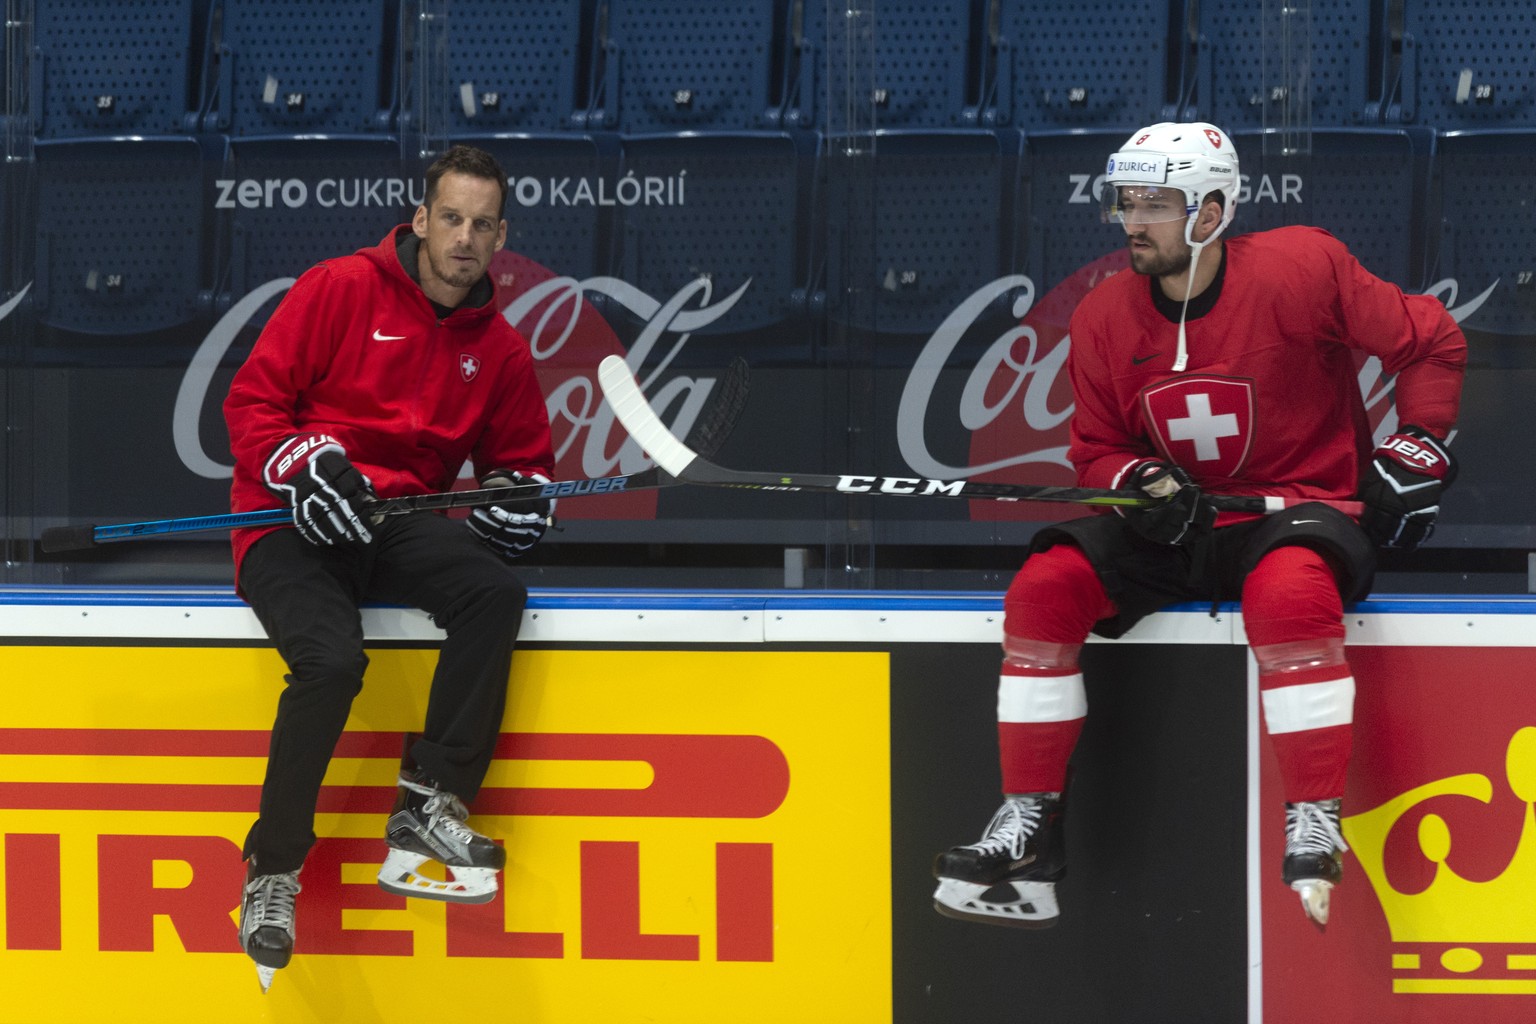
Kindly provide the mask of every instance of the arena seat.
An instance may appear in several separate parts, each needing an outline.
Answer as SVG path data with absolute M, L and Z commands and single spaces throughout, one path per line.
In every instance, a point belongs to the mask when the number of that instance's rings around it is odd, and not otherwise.
M 1366 269 L 1411 291 L 1424 288 L 1428 257 L 1429 183 L 1435 147 L 1433 134 L 1422 128 L 1314 128 L 1309 153 L 1287 154 L 1279 143 L 1279 131 L 1245 131 L 1233 133 L 1247 190 L 1238 209 L 1239 230 L 1258 230 L 1289 224 L 1305 224 L 1325 228 L 1345 242 Z
M 828 290 L 848 297 L 833 303 L 832 314 L 857 327 L 885 334 L 928 335 L 975 290 L 1011 271 L 1011 213 L 1005 201 L 1012 191 L 1016 152 L 1009 152 L 1007 140 L 1018 136 L 979 129 L 956 129 L 947 131 L 881 131 L 872 138 L 874 157 L 868 167 L 871 216 L 850 218 L 829 255 Z
M 215 93 L 203 129 L 240 136 L 389 132 L 394 128 L 396 63 L 394 55 L 398 20 L 392 0 L 328 0 L 323 5 L 303 0 L 218 0 L 219 35 Z
M 1536 336 L 1536 222 L 1536 207 L 1531 198 L 1530 154 L 1536 151 L 1536 129 L 1443 132 L 1439 137 L 1437 180 L 1445 233 L 1441 246 L 1437 277 L 1455 279 L 1462 304 L 1498 282 L 1486 301 L 1464 322 L 1467 328 L 1507 335 Z
M 1404 0 L 1401 108 L 1397 113 L 1405 121 L 1431 126 L 1440 132 L 1494 128 L 1536 128 L 1536 76 L 1532 70 L 1532 55 L 1536 50 L 1536 14 L 1527 0 L 1458 0 L 1435 3 L 1424 0 Z
M 1255 4 L 1247 0 L 1200 0 L 1198 18 L 1196 119 L 1218 124 L 1230 132 L 1254 128 L 1276 128 L 1289 124 L 1320 127 L 1355 126 L 1378 120 L 1369 87 L 1373 71 L 1379 77 L 1385 56 L 1384 0 L 1348 0 L 1312 5 Z
M 1154 119 L 1169 101 L 1168 58 L 1171 13 L 1169 0 L 1125 0 L 1114 5 L 1085 5 L 1077 0 L 995 0 L 991 66 L 995 69 L 982 113 L 984 124 L 1019 127 L 1026 130 L 1124 127 L 1127 132 Z
M 789 95 L 784 116 L 786 125 L 836 132 L 892 129 L 976 127 L 979 123 L 978 102 L 983 63 L 979 28 L 980 10 L 972 0 L 888 0 L 864 9 L 863 16 L 827 24 L 827 4 L 818 0 L 799 0 L 789 21 Z M 850 52 L 860 55 L 858 61 L 849 61 Z
M 87 334 L 127 336 L 175 327 L 194 321 L 211 307 L 205 273 L 204 162 L 197 140 L 187 138 L 102 138 L 42 141 L 36 145 L 37 219 L 33 303 L 39 322 L 63 330 Z
M 599 35 L 601 66 L 585 127 L 631 134 L 716 130 L 758 130 L 777 127 L 779 115 L 773 99 L 778 18 L 773 0 L 607 0 L 605 26 Z
M 44 139 L 101 136 L 186 134 L 197 131 L 200 105 L 198 56 L 202 51 L 207 20 L 206 0 L 136 0 L 130 3 L 102 3 L 97 0 L 49 0 L 35 4 L 30 92 L 34 133 Z M 125 59 L 125 45 L 131 48 L 131 59 Z
M 803 334 L 808 243 L 820 227 L 804 215 L 803 182 L 813 164 L 808 140 L 784 133 L 758 132 L 685 135 L 628 136 L 624 139 L 613 211 L 611 273 L 664 303 L 701 277 L 709 280 L 709 305 L 744 287 L 735 305 L 720 319 L 698 329 L 701 334 L 740 333 L 772 328 L 784 330 L 792 347 Z M 701 298 L 685 307 L 691 310 L 705 304 Z
M 1124 233 L 1121 226 L 1100 221 L 1098 192 L 1109 155 L 1120 149 L 1133 129 L 1024 133 L 1023 159 L 1027 180 L 1017 228 L 1023 236 L 1018 245 L 1025 250 L 1024 268 L 1036 286 L 1036 295 L 1043 296 L 1079 269 L 1124 246 Z
M 436 80 L 419 84 L 443 94 L 430 100 L 443 113 L 445 135 L 567 131 L 575 126 L 578 80 L 583 64 L 583 0 L 521 0 L 513 5 L 502 0 L 453 0 L 446 10 L 446 40 L 442 70 L 431 76 Z M 413 66 L 424 71 L 433 65 L 418 52 Z
M 392 226 L 410 220 L 421 197 L 421 174 L 403 167 L 397 143 L 389 137 L 355 137 L 341 138 L 293 138 L 231 139 L 214 197 L 230 240 L 228 297 L 236 300 L 271 279 L 298 276 L 321 260 L 350 253 L 376 244 Z M 252 323 L 262 323 L 275 304 L 270 304 Z

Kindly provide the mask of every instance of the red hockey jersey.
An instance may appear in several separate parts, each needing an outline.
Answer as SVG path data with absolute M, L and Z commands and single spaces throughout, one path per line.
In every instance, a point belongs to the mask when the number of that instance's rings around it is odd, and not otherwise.
M 479 478 L 496 469 L 551 474 L 554 462 L 547 414 L 527 341 L 500 315 L 494 300 L 478 307 L 460 307 L 440 320 L 425 294 L 400 263 L 395 240 L 411 226 L 402 224 L 376 246 L 317 265 L 301 276 L 283 299 L 234 378 L 224 408 L 235 460 L 231 507 L 237 512 L 283 506 L 263 484 L 260 471 L 278 442 L 298 432 L 319 431 L 335 437 L 381 498 L 449 490 L 467 459 Z M 237 570 L 247 548 L 272 527 L 239 530 L 232 537 Z
M 1205 314 L 1187 321 L 1188 369 L 1172 373 L 1179 327 L 1155 308 L 1147 277 L 1124 271 L 1106 279 L 1081 300 L 1071 319 L 1069 369 L 1076 400 L 1069 454 L 1083 486 L 1116 487 L 1132 464 L 1152 456 L 1174 461 L 1211 493 L 1340 499 L 1356 494 L 1359 470 L 1373 447 L 1357 373 L 1355 349 L 1379 357 L 1385 374 L 1395 374 L 1398 418 L 1444 436 L 1456 421 L 1466 350 L 1464 337 L 1441 303 L 1432 296 L 1409 295 L 1365 271 L 1341 242 L 1319 228 L 1291 227 L 1233 237 L 1225 242 L 1226 264 L 1219 294 Z

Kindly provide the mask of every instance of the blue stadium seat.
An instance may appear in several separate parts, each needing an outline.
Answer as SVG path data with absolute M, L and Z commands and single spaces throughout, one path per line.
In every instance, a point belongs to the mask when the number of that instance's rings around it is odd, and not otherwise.
M 605 151 L 589 136 L 572 134 L 564 135 L 539 135 L 463 136 L 450 140 L 472 144 L 494 154 L 512 181 L 505 214 L 508 223 L 507 250 L 524 255 L 557 274 L 581 280 L 596 275 L 600 266 L 600 237 L 606 226 L 607 207 L 599 204 L 599 187 L 606 198 L 611 190 L 609 183 L 598 184 L 613 167 Z
M 692 130 L 754 130 L 776 127 L 779 115 L 772 92 L 778 77 L 774 60 L 778 20 L 773 0 L 606 0 L 606 30 L 600 35 L 602 68 L 585 127 L 638 134 Z
M 205 277 L 204 161 L 194 138 L 45 140 L 36 145 L 37 215 L 34 304 L 39 322 L 62 330 L 95 335 L 134 335 L 191 323 L 211 308 Z
M 886 0 L 865 7 L 861 17 L 827 22 L 827 4 L 818 0 L 805 0 L 794 9 L 801 15 L 789 23 L 790 93 L 784 115 L 784 124 L 833 132 L 909 128 L 976 127 L 982 63 L 977 27 L 981 12 L 972 0 Z M 851 110 L 857 124 L 830 124 Z M 850 68 L 849 51 L 861 55 Z
M 1304 224 L 1325 228 L 1346 243 L 1365 268 L 1411 292 L 1423 289 L 1426 283 L 1428 186 L 1434 151 L 1434 137 L 1428 130 L 1416 128 L 1313 129 L 1310 154 L 1283 154 L 1277 132 L 1251 131 L 1232 134 L 1246 184 L 1234 229 L 1259 230 L 1289 224 Z
M 292 134 L 389 132 L 394 126 L 397 17 L 392 0 L 220 0 L 217 90 L 204 129 L 238 137 Z
M 811 164 L 806 140 L 777 132 L 625 137 L 618 182 L 609 184 L 614 222 L 611 273 L 664 303 L 701 278 L 709 279 L 709 305 L 745 287 L 735 305 L 717 321 L 699 328 L 701 334 L 744 333 L 796 323 L 806 310 L 806 245 L 813 226 L 803 214 L 802 175 Z M 626 179 L 640 184 L 639 194 L 623 184 Z M 702 300 L 697 296 L 684 308 L 697 309 Z M 799 338 L 803 331 L 781 331 Z
M 1536 208 L 1532 200 L 1532 179 L 1529 167 L 1530 155 L 1536 152 L 1536 130 L 1509 129 L 1444 133 L 1438 139 L 1437 177 L 1445 230 L 1437 276 L 1456 280 L 1460 305 L 1497 283 L 1489 297 L 1463 324 L 1469 329 L 1530 337 L 1536 334 Z
M 227 219 L 223 227 L 230 239 L 229 299 L 237 300 L 261 285 L 276 278 L 297 277 L 319 261 L 375 245 L 394 226 L 409 220 L 423 197 L 420 172 L 402 164 L 397 143 L 387 138 L 352 137 L 341 139 L 232 139 L 214 193 L 215 208 Z M 275 304 L 269 303 L 253 322 L 263 322 Z
M 1016 170 L 1016 133 L 957 129 L 931 132 L 884 131 L 873 137 L 874 159 L 869 162 L 869 195 L 860 197 L 874 208 L 867 230 L 857 216 L 850 218 L 829 256 L 828 299 L 834 319 L 883 334 L 928 335 L 975 290 L 1013 271 L 1010 197 Z
M 1372 75 L 1381 76 L 1386 44 L 1383 0 L 1348 0 L 1312 5 L 1256 4 L 1248 0 L 1200 0 L 1199 15 L 1195 119 L 1216 123 L 1231 132 L 1252 128 L 1280 127 L 1288 123 L 1329 127 L 1361 125 L 1377 119 L 1371 87 Z M 1283 66 L 1288 52 L 1292 67 Z
M 36 136 L 47 139 L 103 135 L 166 135 L 196 132 L 200 105 L 198 56 L 205 44 L 206 0 L 123 0 L 111 4 L 95 0 L 48 0 L 35 4 L 31 82 L 32 114 Z
M 559 131 L 572 129 L 576 112 L 578 77 L 585 63 L 582 38 L 584 0 L 453 0 L 446 8 L 445 69 L 434 75 L 430 88 L 442 88 L 445 94 L 434 99 L 445 120 L 445 135 Z M 431 61 L 418 50 L 413 63 L 418 72 L 431 73 Z
M 1403 0 L 1404 23 L 1400 117 L 1406 121 L 1428 125 L 1440 131 L 1503 127 L 1536 128 L 1536 75 L 1533 71 L 1533 55 L 1536 51 L 1536 14 L 1528 0 L 1439 0 Z
M 983 121 L 990 125 L 1015 125 L 1026 130 L 1123 127 L 1126 132 L 1161 118 L 1159 114 L 1168 102 L 1168 45 L 1170 29 L 1170 0 L 1124 0 L 1114 5 L 1085 5 L 1079 0 L 996 0 L 996 30 L 990 65 L 995 68 L 983 109 Z
M 1025 133 L 1023 163 L 1027 173 L 1021 175 L 1019 208 L 1027 213 L 1018 219 L 1019 247 L 1026 251 L 1023 270 L 1036 285 L 1036 295 L 1041 297 L 1082 267 L 1124 247 L 1125 234 L 1120 226 L 1101 222 L 1098 195 L 1108 156 L 1123 145 L 1133 128 L 1128 131 L 1113 129 L 1048 133 Z

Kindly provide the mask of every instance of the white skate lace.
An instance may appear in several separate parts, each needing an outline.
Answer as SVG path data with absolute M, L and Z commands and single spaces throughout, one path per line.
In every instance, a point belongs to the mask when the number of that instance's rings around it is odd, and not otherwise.
M 995 856 L 1005 852 L 1016 861 L 1024 856 L 1026 842 L 1039 828 L 1042 816 L 1042 804 L 1035 799 L 1006 799 L 986 827 L 983 839 L 979 842 L 962 848 L 976 850 L 982 854 Z
M 301 890 L 297 872 L 256 876 L 248 885 L 247 892 L 251 894 L 251 923 L 247 928 L 247 932 L 263 927 L 276 927 L 286 930 L 292 930 L 296 896 Z
M 467 844 L 483 837 L 468 827 L 464 822 L 468 815 L 467 806 L 453 794 L 443 791 L 438 791 L 425 803 L 424 808 L 432 827 L 440 829 L 459 842 Z
M 1313 854 L 1332 857 L 1334 852 L 1348 849 L 1339 827 L 1337 804 L 1331 802 L 1300 802 L 1287 807 L 1286 856 Z

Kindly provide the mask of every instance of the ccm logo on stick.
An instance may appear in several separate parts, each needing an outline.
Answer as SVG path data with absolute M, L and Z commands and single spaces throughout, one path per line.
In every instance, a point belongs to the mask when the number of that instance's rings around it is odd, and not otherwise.
M 945 494 L 958 497 L 963 491 L 964 481 L 948 482 L 930 479 L 844 475 L 838 478 L 837 489 L 842 492 L 851 493 L 918 494 L 926 495 Z

